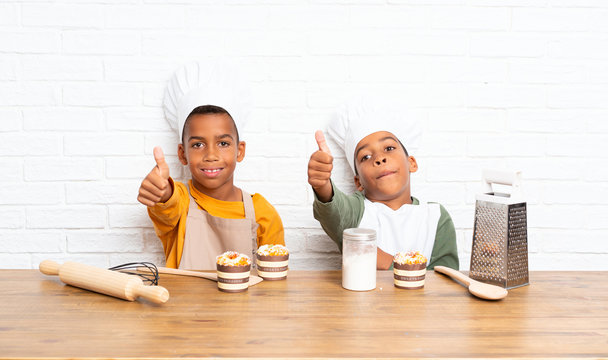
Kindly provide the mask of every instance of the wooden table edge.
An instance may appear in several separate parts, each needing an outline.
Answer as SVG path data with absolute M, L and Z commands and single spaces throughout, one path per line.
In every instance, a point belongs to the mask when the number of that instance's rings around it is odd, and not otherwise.
M 316 360 L 320 359 L 331 360 L 357 359 L 361 360 L 374 359 L 399 360 L 405 359 L 410 360 L 456 360 L 479 359 L 506 360 L 562 360 L 566 359 L 583 360 L 606 360 L 608 357 L 598 357 L 594 356 L 586 357 L 512 357 L 464 357 L 411 357 L 326 357 L 322 356 L 314 357 L 271 357 L 263 356 L 261 357 L 202 357 L 186 358 L 189 360 L 230 360 L 256 359 L 273 359 L 308 360 Z M 0 360 L 32 360 L 36 359 L 45 360 L 83 359 L 90 360 L 114 359 L 125 360 L 164 360 L 185 359 L 182 357 L 95 357 L 7 357 L 0 356 Z

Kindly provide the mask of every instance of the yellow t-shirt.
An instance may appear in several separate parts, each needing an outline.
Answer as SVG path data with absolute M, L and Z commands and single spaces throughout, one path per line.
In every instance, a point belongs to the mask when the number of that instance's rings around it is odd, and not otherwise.
M 179 182 L 174 182 L 170 179 L 174 189 L 172 196 L 164 203 L 157 203 L 154 207 L 148 208 L 148 213 L 154 225 L 155 230 L 163 245 L 165 253 L 167 267 L 178 268 L 181 259 L 185 238 L 186 222 L 190 199 L 187 186 Z M 255 212 L 256 222 L 258 223 L 257 238 L 258 247 L 265 244 L 279 244 L 284 245 L 284 231 L 281 219 L 275 208 L 261 195 L 256 193 L 252 195 L 252 199 Z M 199 208 L 203 209 L 213 216 L 234 219 L 245 219 L 245 213 L 242 201 L 222 201 L 208 196 L 198 191 L 189 181 L 192 196 L 195 200 Z

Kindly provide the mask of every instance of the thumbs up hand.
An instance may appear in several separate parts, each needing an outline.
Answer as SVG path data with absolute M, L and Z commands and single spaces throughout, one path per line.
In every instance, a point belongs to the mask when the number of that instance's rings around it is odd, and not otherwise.
M 173 193 L 173 187 L 169 181 L 170 173 L 169 168 L 165 160 L 163 152 L 160 147 L 155 147 L 153 152 L 156 163 L 156 165 L 144 179 L 141 184 L 137 198 L 139 202 L 147 206 L 151 207 L 160 202 L 165 202 L 170 198 Z
M 315 136 L 319 149 L 311 155 L 308 165 L 308 182 L 312 187 L 316 194 L 318 199 L 323 202 L 329 202 L 333 196 L 333 192 L 330 180 L 331 174 L 333 167 L 333 158 L 322 131 L 316 131 Z

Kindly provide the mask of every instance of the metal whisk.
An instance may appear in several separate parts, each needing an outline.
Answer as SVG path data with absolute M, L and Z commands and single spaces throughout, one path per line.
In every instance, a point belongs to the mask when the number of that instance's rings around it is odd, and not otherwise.
M 128 274 L 137 276 L 143 279 L 144 284 L 149 285 L 158 285 L 159 274 L 156 265 L 152 263 L 148 262 L 132 262 L 119 265 L 109 268 L 109 270 L 118 271 Z M 139 267 L 146 267 L 149 272 L 143 273 L 137 272 L 136 269 Z M 128 271 L 130 270 L 134 270 L 136 271 Z

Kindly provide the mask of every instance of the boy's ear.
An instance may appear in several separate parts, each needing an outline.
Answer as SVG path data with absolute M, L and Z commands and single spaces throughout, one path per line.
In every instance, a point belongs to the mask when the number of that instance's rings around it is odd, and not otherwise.
M 362 191 L 364 190 L 363 186 L 360 181 L 358 175 L 355 175 L 354 178 L 355 185 L 358 191 Z
M 408 159 L 410 167 L 410 173 L 416 172 L 418 170 L 418 166 L 416 160 L 413 156 L 408 156 Z
M 245 155 L 246 143 L 245 141 L 239 141 L 237 149 L 237 162 L 241 162 L 243 159 Z
M 187 156 L 186 158 L 185 150 L 183 144 L 179 143 L 181 144 L 178 144 L 178 157 L 180 161 L 183 165 L 188 165 Z

